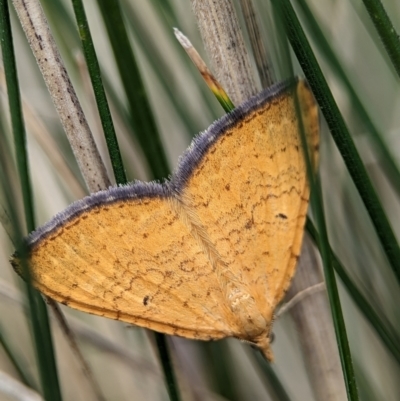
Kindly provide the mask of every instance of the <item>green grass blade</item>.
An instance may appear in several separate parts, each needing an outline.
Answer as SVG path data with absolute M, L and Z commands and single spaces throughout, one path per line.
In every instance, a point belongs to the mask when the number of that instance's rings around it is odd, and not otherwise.
M 130 108 L 131 120 L 133 124 L 133 128 L 151 169 L 154 178 L 159 179 L 166 177 L 169 172 L 169 168 L 167 160 L 146 93 L 135 58 L 133 50 L 130 44 L 124 21 L 118 1 L 114 0 L 98 0 L 98 5 L 102 15 L 113 50 L 115 58 L 128 102 Z
M 358 96 L 353 84 L 340 63 L 324 34 L 317 22 L 305 0 L 297 0 L 298 3 L 306 19 L 309 28 L 315 41 L 318 45 L 318 49 L 322 52 L 329 61 L 330 66 L 342 81 L 347 89 L 352 102 L 354 105 L 354 109 L 358 111 L 360 119 L 366 127 L 366 132 L 374 142 L 376 149 L 372 150 L 378 154 L 379 159 L 387 178 L 391 184 L 394 191 L 400 196 L 400 171 L 391 153 L 374 123 L 371 118 L 359 96 Z
M 317 217 L 319 227 L 324 233 L 319 242 L 320 250 L 324 269 L 325 281 L 329 299 L 334 328 L 335 332 L 342 369 L 345 380 L 346 391 L 350 399 L 356 401 L 358 397 L 353 366 L 344 319 L 335 277 L 331 262 L 328 256 L 329 243 L 327 233 L 323 203 L 322 193 L 319 176 L 315 177 L 315 169 L 312 165 L 303 124 L 300 117 L 301 116 L 300 105 L 296 96 L 296 108 L 299 119 L 299 126 L 304 153 L 306 162 L 307 172 L 310 184 L 311 195 L 310 204 L 311 208 Z M 284 17 L 284 10 L 281 3 L 273 3 L 274 9 L 274 14 L 277 20 L 277 27 L 279 31 L 280 41 L 280 56 L 281 60 L 286 60 L 287 63 L 285 67 L 286 74 L 290 77 L 294 78 L 294 70 L 288 43 L 287 22 Z
M 201 128 L 196 129 L 193 120 L 192 111 L 187 106 L 184 101 L 180 96 L 176 96 L 176 80 L 170 65 L 166 59 L 165 54 L 162 53 L 157 45 L 158 38 L 150 36 L 146 28 L 146 21 L 134 12 L 132 5 L 128 3 L 125 5 L 124 10 L 132 31 L 138 39 L 138 45 L 146 56 L 150 64 L 158 68 L 154 71 L 159 73 L 157 77 L 169 100 L 179 114 L 181 120 L 185 127 L 187 133 L 193 134 Z M 176 45 L 174 46 L 180 50 L 176 53 L 182 60 L 186 61 L 181 54 L 183 53 Z M 172 35 L 172 24 L 167 27 Z M 201 86 L 200 89 L 203 94 L 204 90 Z
M 353 300 L 363 314 L 368 320 L 379 336 L 382 341 L 400 365 L 400 338 L 395 334 L 396 332 L 389 322 L 379 316 L 370 303 L 359 290 L 347 273 L 346 269 L 330 248 L 330 252 L 333 268 L 339 276 Z M 310 219 L 307 219 L 306 228 L 316 245 L 318 246 L 320 239 L 319 235 L 316 229 Z
M 12 152 L 10 144 L 6 137 L 6 131 L 3 123 L 6 119 L 2 104 L 0 104 L 0 178 L 1 198 L 3 203 L 0 204 L 3 213 L 5 212 L 9 220 L 10 227 L 8 230 L 4 227 L 9 236 L 13 240 L 15 237 L 15 232 L 16 220 L 15 211 L 11 207 L 13 198 L 15 200 L 14 192 L 8 177 L 12 174 L 11 170 L 12 160 Z M 40 392 L 36 383 L 28 372 L 26 365 L 21 361 L 19 359 L 13 348 L 12 343 L 4 333 L 5 331 L 3 327 L 7 327 L 7 323 L 4 326 L 0 323 L 0 343 L 8 359 L 24 384 L 38 392 Z
M 207 360 L 212 367 L 212 383 L 214 391 L 225 400 L 237 400 L 237 394 L 233 385 L 232 371 L 228 368 L 233 364 L 231 352 L 230 354 L 228 343 L 224 342 L 220 343 L 210 342 L 204 348 L 207 358 Z
M 380 0 L 362 0 L 373 22 L 390 58 L 397 73 L 400 78 L 400 38 L 386 12 Z
M 101 77 L 101 73 L 95 50 L 82 1 L 80 0 L 72 0 L 73 5 L 83 49 L 93 87 L 97 105 L 112 165 L 115 177 L 117 183 L 124 185 L 127 181 L 119 147 L 111 115 Z
M 39 392 L 39 390 L 34 383 L 25 372 L 24 367 L 20 363 L 14 354 L 13 350 L 12 350 L 7 341 L 4 337 L 2 333 L 2 329 L 0 326 L 0 344 L 2 347 L 9 360 L 18 374 L 22 382 L 27 386 L 33 389 L 38 392 Z
M 352 401 L 356 401 L 359 399 L 352 358 L 348 341 L 347 332 L 342 310 L 341 304 L 332 262 L 329 252 L 329 243 L 323 205 L 322 189 L 319 174 L 314 178 L 314 170 L 308 152 L 308 148 L 305 133 L 301 123 L 302 139 L 311 191 L 311 197 L 310 201 L 312 209 L 315 214 L 318 225 L 321 235 L 318 243 L 323 263 L 325 280 L 333 321 L 343 373 L 348 399 Z M 298 113 L 300 116 L 300 105 L 297 103 Z
M 129 40 L 123 19 L 120 7 L 118 1 L 109 1 L 99 0 L 98 3 L 110 40 L 126 94 L 129 102 L 132 122 L 134 123 L 134 129 L 153 174 L 154 178 L 160 179 L 169 175 L 169 169 L 166 157 L 150 106 L 140 74 Z M 179 400 L 179 392 L 170 356 L 167 347 L 165 338 L 163 334 L 155 333 L 156 340 L 161 362 L 164 372 L 168 391 L 171 401 Z
M 47 12 L 48 19 L 52 24 L 54 33 L 57 38 L 57 44 L 61 43 L 61 47 L 66 49 L 63 53 L 63 58 L 75 68 L 75 73 L 78 69 L 76 63 L 76 59 L 73 55 L 72 49 L 81 45 L 79 41 L 79 36 L 71 34 L 65 36 L 64 32 L 76 32 L 76 24 L 67 11 L 63 2 L 59 0 L 43 0 L 42 3 L 44 8 Z M 129 127 L 130 125 L 130 117 L 124 106 L 122 101 L 118 95 L 112 83 L 111 82 L 113 78 L 108 76 L 106 71 L 102 71 L 102 84 L 106 91 L 109 102 L 113 107 L 115 113 L 123 122 L 124 126 Z M 121 163 L 123 169 L 125 172 L 125 167 Z M 119 182 L 117 178 L 115 182 Z
M 291 401 L 290 397 L 271 363 L 267 362 L 263 357 L 259 351 L 254 354 L 254 359 L 256 360 L 258 365 L 262 370 L 265 377 L 268 378 L 268 383 L 266 383 L 271 392 L 275 394 L 275 399 L 281 401 Z
M 169 1 L 161 0 L 155 0 L 154 3 L 154 7 L 159 9 L 160 10 L 160 14 L 169 26 L 176 26 L 178 21 L 179 21 L 175 13 L 171 3 Z
M 307 162 L 309 166 L 308 171 L 310 172 L 309 176 L 311 191 L 311 202 L 312 209 L 315 214 L 319 229 L 321 233 L 319 244 L 320 251 L 323 263 L 326 286 L 329 300 L 331 307 L 332 315 L 338 346 L 348 398 L 350 401 L 356 401 L 359 399 L 350 349 L 347 336 L 346 328 L 342 311 L 337 285 L 329 252 L 327 230 L 324 215 L 322 199 L 322 191 L 318 175 L 314 180 L 310 162 Z
M 9 107 L 11 118 L 11 122 L 14 138 L 15 146 L 17 150 L 17 163 L 20 176 L 20 183 L 23 196 L 23 202 L 25 215 L 25 219 L 28 232 L 33 231 L 35 227 L 32 191 L 28 170 L 28 159 L 25 148 L 26 141 L 25 130 L 22 113 L 16 66 L 12 40 L 12 35 L 7 4 L 8 3 L 2 0 L 1 3 L 2 8 L 1 13 L 1 35 L 2 51 L 8 95 Z
M 165 379 L 170 400 L 171 401 L 180 401 L 180 395 L 175 376 L 172 364 L 172 362 L 168 347 L 166 340 L 165 335 L 156 332 L 154 333 L 161 362 L 165 376 Z
M 32 231 L 35 228 L 32 193 L 28 170 L 28 164 L 25 144 L 26 140 L 20 98 L 10 22 L 7 0 L 0 0 L 0 35 L 6 80 L 8 92 L 9 105 L 13 132 L 17 157 L 17 164 L 20 178 L 24 204 L 26 226 L 28 231 Z M 52 339 L 46 306 L 41 296 L 30 284 L 29 279 L 26 286 L 29 302 L 32 327 L 43 392 L 47 401 L 56 401 L 61 400 L 61 394 L 59 384 Z M 22 229 L 18 234 L 21 244 L 16 244 L 22 246 Z M 26 265 L 26 270 L 29 278 L 29 270 Z M 22 247 L 22 255 L 25 253 Z M 18 230 L 17 222 L 16 226 Z
M 290 42 L 318 102 L 327 122 L 334 140 L 340 152 L 348 170 L 368 212 L 396 278 L 400 283 L 400 249 L 392 228 L 368 176 L 341 114 L 314 55 L 290 3 L 286 0 L 282 4 Z
M 310 203 L 317 220 L 319 229 L 321 233 L 319 247 L 323 264 L 325 280 L 333 321 L 343 373 L 348 399 L 354 401 L 359 399 L 350 349 L 348 341 L 346 328 L 343 315 L 335 276 L 329 252 L 329 243 L 323 205 L 322 191 L 319 176 L 315 176 L 309 153 L 306 137 L 303 125 L 299 118 L 299 126 L 301 134 L 311 192 L 311 196 Z M 283 21 L 287 36 L 293 48 L 293 21 L 289 20 L 288 15 L 291 11 L 294 13 L 289 2 L 283 1 L 282 2 L 274 1 L 273 3 L 279 18 Z M 301 116 L 300 105 L 296 97 L 296 106 L 298 115 Z
M 48 20 L 57 42 L 57 47 L 59 48 L 66 65 L 72 65 L 76 63 L 76 58 L 72 50 L 80 46 L 79 38 L 73 18 L 66 6 L 67 3 L 61 0 L 42 0 L 41 4 Z
M 10 161 L 12 152 L 10 148 L 9 143 L 6 139 L 6 134 L 5 127 L 3 123 L 5 120 L 5 112 L 0 101 L 0 182 L 2 190 L 6 195 L 8 199 L 5 203 L 10 204 L 13 197 L 11 194 L 12 190 L 7 184 L 7 177 L 10 172 Z M 13 348 L 9 343 L 8 338 L 3 334 L 4 330 L 0 323 L 0 344 L 3 348 L 5 353 L 24 384 L 38 392 L 39 391 L 35 384 L 24 371 L 25 367 L 23 367 L 16 356 L 14 355 Z M 14 235 L 11 228 L 11 233 L 6 230 L 11 238 Z M 0 208 L 5 212 L 4 204 L 0 204 Z M 1 224 L 4 224 L 3 220 Z

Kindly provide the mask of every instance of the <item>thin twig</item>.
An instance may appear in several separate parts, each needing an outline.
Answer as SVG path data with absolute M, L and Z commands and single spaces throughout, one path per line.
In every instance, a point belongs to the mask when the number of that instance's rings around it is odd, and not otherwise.
M 179 42 L 191 59 L 194 65 L 195 65 L 205 81 L 220 103 L 226 112 L 231 111 L 234 107 L 230 99 L 227 95 L 224 89 L 212 73 L 208 68 L 206 64 L 192 44 L 186 36 L 180 31 L 176 28 L 174 28 L 174 33 L 176 37 Z
M 37 114 L 31 105 L 27 102 L 21 93 L 22 106 L 25 124 L 27 132 L 33 136 L 52 164 L 53 169 L 63 178 L 66 186 L 75 199 L 85 197 L 86 193 L 83 187 L 69 166 L 64 157 L 60 154 L 59 149 L 55 140 L 42 120 Z M 0 66 L 0 96 L 5 92 L 4 71 Z
M 275 315 L 275 319 L 277 319 L 281 316 L 289 311 L 296 305 L 302 301 L 302 300 L 311 295 L 317 292 L 324 290 L 326 290 L 325 282 L 321 281 L 320 283 L 308 287 L 301 291 L 296 293 L 291 299 L 282 305 L 280 306 L 278 311 Z M 305 243 L 302 245 L 305 246 Z
M 44 79 L 56 108 L 87 186 L 92 193 L 110 186 L 110 181 L 81 107 L 49 28 L 48 23 L 38 0 L 13 0 L 13 4 Z
M 234 104 L 238 105 L 253 95 L 257 93 L 258 89 L 255 84 L 247 51 L 245 47 L 243 36 L 239 25 L 235 10 L 230 0 L 192 0 L 192 5 L 197 21 L 206 51 L 211 60 L 212 68 L 218 80 L 225 89 Z

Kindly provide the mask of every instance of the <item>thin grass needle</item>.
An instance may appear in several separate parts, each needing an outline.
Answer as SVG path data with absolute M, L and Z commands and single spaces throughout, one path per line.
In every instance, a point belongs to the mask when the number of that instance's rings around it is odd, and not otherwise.
M 226 112 L 230 111 L 235 107 L 227 94 L 210 70 L 208 68 L 206 64 L 192 44 L 188 38 L 180 31 L 176 28 L 174 28 L 174 33 L 177 39 L 184 49 L 192 61 L 199 71 L 205 81 L 209 87 L 216 97 L 219 102 Z

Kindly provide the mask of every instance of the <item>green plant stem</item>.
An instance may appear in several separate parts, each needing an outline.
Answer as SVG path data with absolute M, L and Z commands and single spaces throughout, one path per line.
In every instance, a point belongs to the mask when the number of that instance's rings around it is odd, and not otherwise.
M 168 346 L 166 340 L 165 335 L 155 332 L 154 334 L 160 358 L 164 372 L 167 385 L 168 394 L 169 394 L 170 401 L 180 401 L 179 391 L 178 388 L 172 364 L 171 357 L 169 353 Z
M 202 128 L 194 124 L 192 120 L 196 120 L 194 113 L 187 105 L 185 101 L 181 96 L 177 96 L 176 87 L 176 81 L 174 72 L 165 56 L 164 52 L 159 48 L 158 44 L 159 38 L 155 37 L 148 32 L 148 25 L 141 15 L 137 15 L 135 11 L 132 3 L 125 3 L 124 12 L 126 19 L 130 21 L 130 26 L 136 37 L 141 39 L 136 43 L 146 55 L 151 65 L 157 66 L 157 71 L 163 71 L 157 77 L 162 88 L 172 105 L 179 114 L 181 121 L 184 125 L 187 132 L 191 137 Z M 173 39 L 172 45 L 177 51 L 173 52 L 175 53 L 174 62 L 188 70 L 193 67 L 177 41 Z M 161 12 L 161 6 L 154 6 L 160 8 L 160 18 L 166 31 L 172 33 L 171 27 L 179 26 L 179 22 L 170 22 L 174 19 L 168 17 L 169 14 Z M 207 87 L 203 85 L 199 85 L 198 90 L 205 104 L 209 99 L 209 91 Z M 215 120 L 219 117 L 218 113 L 213 108 L 209 111 Z M 163 7 L 168 5 L 168 2 L 161 0 Z
M 400 365 L 400 338 L 395 334 L 395 330 L 390 327 L 390 323 L 381 318 L 375 311 L 368 300 L 361 293 L 348 275 L 343 265 L 330 247 L 330 256 L 332 260 L 332 264 L 334 269 L 347 289 L 348 292 L 355 303 L 377 333 L 380 337 L 383 343 L 396 359 Z M 307 219 L 306 226 L 307 231 L 317 246 L 320 242 L 320 238 L 316 229 L 310 219 Z
M 125 184 L 127 181 L 119 147 L 111 115 L 101 77 L 101 73 L 99 65 L 88 24 L 82 0 L 72 0 L 74 10 L 78 26 L 83 49 L 89 73 L 93 87 L 97 105 L 112 165 L 115 178 L 117 183 Z
M 8 343 L 4 337 L 2 333 L 2 327 L 0 327 L 0 343 L 5 353 L 11 362 L 13 366 L 20 378 L 23 383 L 27 386 L 28 386 L 37 392 L 39 392 L 39 391 L 35 384 L 25 372 L 24 369 L 19 362 L 15 356 Z
M 128 102 L 130 110 L 132 125 L 142 149 L 148 162 L 154 178 L 159 179 L 166 177 L 169 172 L 169 168 L 166 156 L 150 106 L 146 93 L 128 36 L 118 0 L 98 0 L 98 5 L 102 15 L 113 51 Z
M 351 99 L 359 113 L 361 119 L 371 133 L 372 138 L 375 142 L 382 156 L 382 165 L 386 170 L 386 175 L 392 184 L 392 188 L 400 195 L 400 178 L 399 171 L 388 149 L 382 140 L 381 136 L 369 116 L 369 115 L 357 94 L 351 82 L 334 53 L 329 43 L 316 21 L 306 1 L 302 0 L 296 0 L 305 16 L 314 39 L 319 45 L 319 49 L 324 53 L 339 77 L 348 89 Z M 395 331 L 390 329 L 388 322 L 383 321 L 347 274 L 345 269 L 337 257 L 330 250 L 333 266 L 347 288 L 348 292 L 360 310 L 368 320 L 388 349 L 400 364 L 400 340 L 393 334 Z M 319 236 L 311 221 L 308 219 L 306 225 L 307 230 L 317 244 Z
M 311 202 L 312 209 L 315 214 L 320 233 L 319 243 L 318 244 L 323 264 L 325 280 L 332 316 L 344 378 L 348 399 L 352 401 L 356 401 L 359 399 L 350 349 L 348 341 L 346 327 L 343 315 L 335 276 L 329 250 L 329 241 L 323 207 L 323 201 L 321 185 L 319 175 L 315 176 L 314 173 L 315 169 L 311 162 L 305 131 L 300 118 L 299 124 L 307 169 L 311 192 Z M 296 105 L 297 113 L 300 117 L 301 113 L 300 105 L 296 96 Z
M 363 0 L 364 5 L 369 13 L 371 19 L 375 26 L 380 37 L 397 73 L 400 78 L 400 40 L 399 36 L 389 18 L 380 0 Z
M 130 105 L 131 117 L 133 123 L 134 129 L 153 174 L 154 178 L 159 179 L 165 177 L 169 174 L 169 169 L 167 161 L 150 106 L 135 58 L 130 44 L 120 8 L 119 2 L 115 0 L 98 0 L 98 4 L 103 17 L 123 84 Z M 158 350 L 165 377 L 167 388 L 171 401 L 179 401 L 179 392 L 170 356 L 168 350 L 164 334 L 155 333 Z
M 28 160 L 26 150 L 26 139 L 21 107 L 20 97 L 13 45 L 11 27 L 7 0 L 0 0 L 0 37 L 8 94 L 11 121 L 16 151 L 16 157 L 23 197 L 26 227 L 29 232 L 35 228 L 32 193 L 28 169 Z M 46 306 L 40 294 L 30 284 L 29 268 L 25 260 L 26 250 L 22 242 L 22 230 L 19 230 L 20 247 L 23 267 L 27 278 L 26 288 L 29 302 L 30 320 L 33 333 L 43 393 L 46 401 L 61 401 L 61 397 L 52 339 Z M 16 229 L 20 228 L 14 218 Z
M 286 23 L 288 38 L 324 115 L 332 136 L 340 152 L 348 170 L 369 214 L 381 244 L 389 261 L 391 268 L 400 284 L 400 249 L 392 228 L 374 189 L 341 114 L 320 68 L 291 5 L 288 0 L 282 0 L 280 3 L 282 7 L 284 19 Z M 277 4 L 277 0 L 272 1 Z
M 343 82 L 349 93 L 350 97 L 355 109 L 359 112 L 360 119 L 366 127 L 366 131 L 374 142 L 376 147 L 376 150 L 386 176 L 391 184 L 394 191 L 400 196 L 400 174 L 399 169 L 390 151 L 382 138 L 365 107 L 358 95 L 348 76 L 339 61 L 324 34 L 318 24 L 305 0 L 296 0 L 306 18 L 309 28 L 315 41 L 318 45 L 319 50 L 325 55 L 329 62 L 329 64 Z
M 23 203 L 25 215 L 25 219 L 28 232 L 33 231 L 35 227 L 32 191 L 29 175 L 28 157 L 25 148 L 26 142 L 26 137 L 24 124 L 22 114 L 15 58 L 12 41 L 12 35 L 7 4 L 7 1 L 1 0 L 2 6 L 1 15 L 2 35 L 1 39 L 3 60 L 4 64 L 6 81 L 8 93 L 9 107 L 11 118 L 11 122 L 15 147 L 18 150 L 24 149 L 22 152 L 17 151 L 17 165 L 19 173 L 21 190 L 23 195 Z
M 274 394 L 276 398 L 271 398 L 281 401 L 292 401 L 284 386 L 280 380 L 278 375 L 276 373 L 274 368 L 271 363 L 267 361 L 260 352 L 256 352 L 251 354 L 252 359 L 256 362 L 263 372 L 264 376 L 269 380 L 265 384 L 269 391 Z

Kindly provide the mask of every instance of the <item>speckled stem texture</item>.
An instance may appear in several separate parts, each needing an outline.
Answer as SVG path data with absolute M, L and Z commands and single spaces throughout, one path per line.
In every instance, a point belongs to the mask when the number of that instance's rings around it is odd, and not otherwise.
M 44 79 L 56 108 L 88 188 L 91 193 L 110 186 L 110 181 L 87 122 L 56 45 L 49 28 L 48 23 L 38 0 L 13 0 L 15 9 Z
M 254 8 L 253 1 L 251 0 L 240 0 L 240 4 L 243 15 L 248 33 L 251 46 L 253 51 L 254 57 L 262 87 L 266 88 L 272 85 L 276 82 L 274 71 L 271 58 L 268 55 L 267 49 L 261 37 L 258 22 Z
M 192 5 L 197 21 L 206 51 L 211 60 L 213 72 L 235 105 L 238 105 L 248 99 L 259 91 L 255 83 L 247 51 L 245 47 L 243 37 L 239 25 L 236 13 L 231 0 L 192 0 Z

